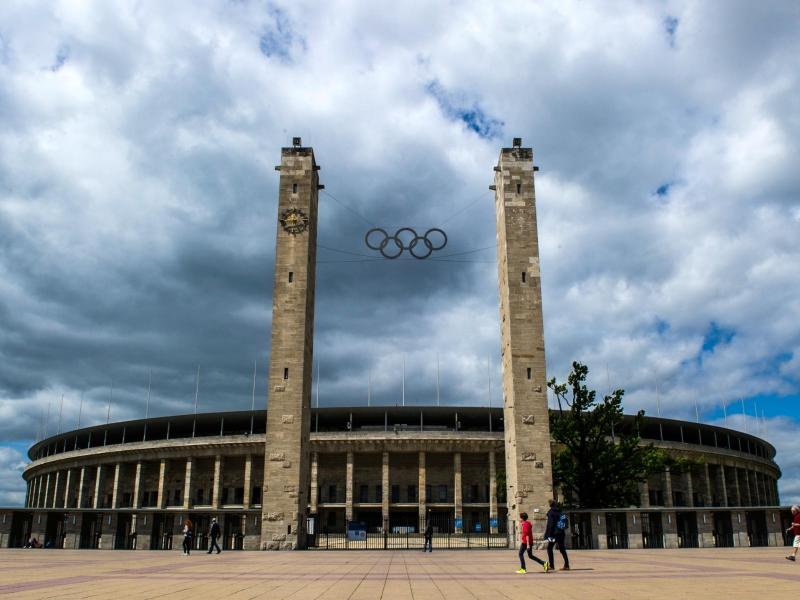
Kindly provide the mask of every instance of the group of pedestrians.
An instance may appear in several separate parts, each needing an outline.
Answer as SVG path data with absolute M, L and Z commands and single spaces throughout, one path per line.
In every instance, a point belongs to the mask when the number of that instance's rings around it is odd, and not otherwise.
M 542 566 L 545 573 L 555 570 L 554 556 L 553 549 L 557 547 L 563 559 L 564 564 L 561 570 L 570 571 L 569 560 L 565 545 L 565 537 L 568 523 L 566 514 L 562 512 L 555 500 L 550 500 L 544 536 L 548 543 L 547 550 L 548 560 L 543 560 L 533 555 L 533 536 L 532 525 L 526 512 L 520 513 L 520 521 L 521 541 L 519 551 L 520 568 L 516 572 L 523 575 L 527 572 L 525 556 Z
M 212 518 L 209 533 L 210 542 L 207 554 L 211 554 L 215 548 L 218 555 L 221 551 L 217 540 L 220 535 L 220 528 L 216 518 Z M 191 520 L 185 519 L 183 526 L 183 554 L 189 556 L 190 554 L 194 532 Z

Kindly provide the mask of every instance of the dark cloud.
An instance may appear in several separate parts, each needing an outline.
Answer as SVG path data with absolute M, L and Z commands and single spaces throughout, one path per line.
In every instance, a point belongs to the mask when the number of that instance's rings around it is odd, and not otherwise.
M 64 393 L 62 428 L 105 421 L 113 381 L 112 419 L 143 417 L 151 373 L 150 415 L 191 412 L 200 364 L 199 410 L 250 408 L 254 360 L 257 364 L 256 405 L 265 405 L 279 153 L 296 134 L 315 149 L 326 193 L 320 195 L 315 346 L 322 404 L 381 403 L 402 403 L 404 362 L 406 403 L 435 402 L 437 375 L 442 403 L 483 404 L 500 402 L 495 230 L 490 183 L 500 147 L 518 135 L 535 150 L 546 335 L 549 372 L 562 378 L 574 358 L 589 363 L 594 386 L 625 386 L 627 408 L 655 411 L 657 387 L 665 415 L 715 418 L 721 406 L 763 395 L 775 425 L 764 434 L 780 447 L 786 499 L 798 490 L 789 437 L 800 382 L 799 229 L 798 147 L 797 12 L 783 3 L 621 5 L 610 15 L 597 6 L 485 5 L 427 8 L 422 28 L 419 7 L 397 5 L 390 14 L 373 3 L 315 5 L 253 2 L 185 4 L 154 5 L 97 4 L 83 11 L 44 4 L 0 7 L 0 251 L 0 433 L 6 471 L 18 470 L 19 445 L 57 427 L 57 407 Z M 432 260 L 376 261 L 362 238 L 372 226 L 444 228 L 449 244 Z M 15 498 L 14 478 L 0 482 L 0 498 Z

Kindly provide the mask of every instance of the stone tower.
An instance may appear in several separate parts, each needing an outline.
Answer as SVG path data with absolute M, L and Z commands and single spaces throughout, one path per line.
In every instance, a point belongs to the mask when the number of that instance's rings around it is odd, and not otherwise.
M 553 495 L 552 483 L 541 287 L 534 185 L 533 149 L 521 147 L 521 139 L 515 137 L 512 148 L 502 148 L 495 172 L 495 193 L 503 384 L 507 497 L 509 518 L 516 521 L 520 512 L 527 512 L 532 519 L 544 518 L 548 501 Z
M 271 349 L 268 379 L 268 402 L 262 513 L 262 549 L 288 550 L 305 547 L 305 515 L 308 503 L 309 470 L 310 400 L 311 395 L 318 193 L 318 169 L 312 148 L 302 147 L 300 138 L 293 138 L 294 147 L 282 149 L 280 172 L 273 297 Z

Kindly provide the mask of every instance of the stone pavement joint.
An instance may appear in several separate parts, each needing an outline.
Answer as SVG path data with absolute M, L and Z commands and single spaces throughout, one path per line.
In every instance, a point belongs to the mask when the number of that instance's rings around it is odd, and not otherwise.
M 112 598 L 116 599 L 197 598 L 212 593 L 214 597 L 280 600 L 290 598 L 337 600 L 380 599 L 440 600 L 453 598 L 504 599 L 558 598 L 617 599 L 676 597 L 735 598 L 767 597 L 771 599 L 796 598 L 800 583 L 800 565 L 784 560 L 787 548 L 738 548 L 730 549 L 579 551 L 569 552 L 573 570 L 546 574 L 531 564 L 527 576 L 514 573 L 518 566 L 516 551 L 442 551 L 426 554 L 414 551 L 364 551 L 271 553 L 265 552 L 223 552 L 220 556 L 200 553 L 187 557 L 177 552 L 159 551 L 150 552 L 42 550 L 0 550 L 0 596 L 7 598 Z

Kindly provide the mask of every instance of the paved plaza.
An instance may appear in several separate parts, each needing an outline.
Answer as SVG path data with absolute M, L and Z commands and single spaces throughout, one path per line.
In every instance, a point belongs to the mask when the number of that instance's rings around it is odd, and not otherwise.
M 444 551 L 425 554 L 416 551 L 288 552 L 225 552 L 220 555 L 193 554 L 189 558 L 178 552 L 0 550 L 0 597 L 48 599 L 95 598 L 157 598 L 316 599 L 480 599 L 693 598 L 797 598 L 800 588 L 800 563 L 785 561 L 786 548 L 740 549 L 584 551 L 571 552 L 573 571 L 545 574 L 531 567 L 528 575 L 516 575 L 516 551 Z

